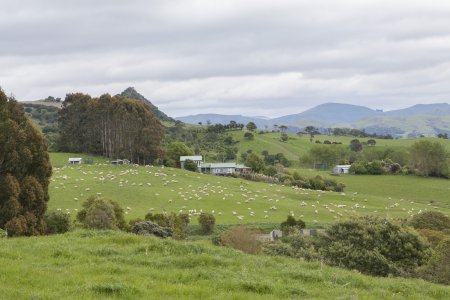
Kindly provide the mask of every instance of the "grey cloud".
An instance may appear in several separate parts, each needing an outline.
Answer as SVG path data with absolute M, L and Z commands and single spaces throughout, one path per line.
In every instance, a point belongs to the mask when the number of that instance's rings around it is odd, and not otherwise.
M 223 113 L 237 113 L 250 110 L 259 115 L 277 116 L 300 111 L 322 102 L 341 102 L 367 105 L 374 108 L 398 108 L 416 103 L 449 102 L 450 26 L 450 3 L 446 1 L 388 1 L 382 0 L 296 1 L 136 1 L 18 1 L 6 0 L 0 13 L 0 85 L 8 92 L 14 93 L 19 99 L 28 100 L 78 91 L 99 95 L 105 92 L 116 93 L 131 85 L 168 113 L 177 116 L 200 112 Z

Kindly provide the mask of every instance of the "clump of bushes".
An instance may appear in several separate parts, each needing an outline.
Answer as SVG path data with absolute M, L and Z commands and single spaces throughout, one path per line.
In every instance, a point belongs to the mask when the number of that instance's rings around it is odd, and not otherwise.
M 196 172 L 198 171 L 198 167 L 196 163 L 192 160 L 189 160 L 189 159 L 184 162 L 184 169 L 188 170 L 189 171 Z
M 394 224 L 387 220 L 368 216 L 339 222 L 334 224 L 326 231 L 326 235 L 322 237 L 320 252 L 328 264 L 336 266 L 342 266 L 349 269 L 355 269 L 363 273 L 379 276 L 385 276 L 392 275 L 401 276 L 410 275 L 414 274 L 416 268 L 424 264 L 427 260 L 430 254 L 430 250 L 428 246 L 416 233 L 398 225 Z
M 416 215 L 410 220 L 410 225 L 416 229 L 426 229 L 438 231 L 450 231 L 450 218 L 444 214 L 440 212 L 434 211 L 427 211 Z
M 139 235 L 152 235 L 163 238 L 170 237 L 173 235 L 172 229 L 168 227 L 164 227 L 150 221 L 141 221 L 143 222 L 139 222 L 135 223 L 131 229 L 131 233 L 132 232 Z
M 304 237 L 300 232 L 295 234 L 291 234 L 286 237 L 282 237 L 282 239 L 278 241 L 271 242 L 263 244 L 262 250 L 265 254 L 273 256 L 285 256 L 303 259 L 307 261 L 316 261 L 320 259 L 320 256 L 314 244 L 314 239 L 308 239 Z
M 145 216 L 145 220 L 154 222 L 160 226 L 164 227 L 169 228 L 173 231 L 173 237 L 176 239 L 185 239 L 187 236 L 187 227 L 190 221 L 188 214 L 184 213 L 177 214 L 173 213 L 168 214 L 164 213 L 155 214 L 149 213 Z
M 294 216 L 289 215 L 285 221 L 281 223 L 281 231 L 283 232 L 283 236 L 288 235 L 293 231 L 302 229 L 306 227 L 306 225 L 304 221 L 300 219 L 296 220 Z
M 298 187 L 308 189 L 321 190 L 339 192 L 343 192 L 346 185 L 342 183 L 338 183 L 336 180 L 332 179 L 324 178 L 320 175 L 315 176 L 315 177 L 307 179 L 303 179 L 294 180 L 291 184 Z
M 71 224 L 70 215 L 67 213 L 60 211 L 53 211 L 45 215 L 45 219 L 47 224 L 47 234 L 59 234 L 64 233 L 70 230 L 71 228 Z
M 0 238 L 6 238 L 7 236 L 7 232 L 5 230 L 1 229 L 0 230 Z
M 382 162 L 378 160 L 375 160 L 371 162 L 362 161 L 354 162 L 350 168 L 349 171 L 351 173 L 365 175 L 365 174 L 376 175 L 380 175 L 385 174 L 386 171 L 384 167 Z
M 255 231 L 242 226 L 239 226 L 227 232 L 220 237 L 220 244 L 236 249 L 237 249 L 249 254 L 257 254 L 261 252 L 261 245 L 257 239 Z
M 448 237 L 441 241 L 436 248 L 435 251 L 427 265 L 421 268 L 419 271 L 420 276 L 425 279 L 437 283 L 450 285 L 450 237 Z
M 448 235 L 441 231 L 434 230 L 428 229 L 418 229 L 417 232 L 418 232 L 420 236 L 424 237 L 430 244 L 432 248 L 436 248 L 436 247 L 441 241 L 447 237 L 448 237 Z
M 95 197 L 90 197 L 82 204 L 83 208 L 79 211 L 77 215 L 77 219 L 85 228 L 94 229 L 110 229 L 115 230 L 119 229 L 123 230 L 126 229 L 126 223 L 124 217 L 124 212 L 118 203 L 112 200 Z
M 215 218 L 213 214 L 209 213 L 201 213 L 198 218 L 198 221 L 200 225 L 201 231 L 204 234 L 210 234 L 214 231 L 215 223 Z

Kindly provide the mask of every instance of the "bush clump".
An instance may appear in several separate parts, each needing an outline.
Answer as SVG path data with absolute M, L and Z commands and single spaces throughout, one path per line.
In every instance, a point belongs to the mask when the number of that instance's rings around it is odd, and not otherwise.
M 154 222 L 160 226 L 170 228 L 173 233 L 173 237 L 176 239 L 185 239 L 187 236 L 187 227 L 190 221 L 188 214 L 184 213 L 177 214 L 173 213 L 168 214 L 164 213 L 155 214 L 149 213 L 145 216 L 145 220 Z
M 7 232 L 5 230 L 1 229 L 0 230 L 0 238 L 6 238 L 7 236 Z
M 152 235 L 163 238 L 171 237 L 173 234 L 172 229 L 168 227 L 164 227 L 150 221 L 142 221 L 144 222 L 139 222 L 135 223 L 131 230 L 131 232 L 132 232 L 139 235 Z
M 327 234 L 321 238 L 322 245 L 319 250 L 327 263 L 336 266 L 342 266 L 349 269 L 355 269 L 367 274 L 381 276 L 396 275 L 396 276 L 413 274 L 416 268 L 424 264 L 429 256 L 430 252 L 429 246 L 414 232 L 398 225 L 394 224 L 387 220 L 367 216 L 339 222 L 331 226 L 326 232 Z
M 196 172 L 198 171 L 198 167 L 196 163 L 192 160 L 189 160 L 189 159 L 185 161 L 184 165 L 184 169 L 188 170 L 189 171 Z
M 291 232 L 302 229 L 306 227 L 306 225 L 304 221 L 300 219 L 296 220 L 294 216 L 289 215 L 285 221 L 281 223 L 281 230 L 283 233 L 283 235 L 287 235 Z
M 434 211 L 428 211 L 416 215 L 410 220 L 410 225 L 416 229 L 427 229 L 439 231 L 445 231 L 450 230 L 450 218 L 444 214 L 440 212 Z
M 69 214 L 61 211 L 53 211 L 45 215 L 45 219 L 47 224 L 47 234 L 59 234 L 67 232 L 71 229 L 71 225 L 70 216 Z
M 85 228 L 94 229 L 103 229 L 101 230 L 110 229 L 116 230 L 119 229 L 126 230 L 126 223 L 124 218 L 124 214 L 123 210 L 118 203 L 112 200 L 94 197 L 89 197 L 83 204 L 83 209 L 78 212 L 77 216 L 77 220 L 82 223 Z
M 204 234 L 210 234 L 214 231 L 215 223 L 215 218 L 213 214 L 209 213 L 201 213 L 198 218 L 198 222 L 199 222 L 201 228 L 201 232 Z
M 428 264 L 419 270 L 419 274 L 425 279 L 437 283 L 450 285 L 450 237 L 445 238 L 447 239 L 442 240 L 436 248 L 435 251 Z

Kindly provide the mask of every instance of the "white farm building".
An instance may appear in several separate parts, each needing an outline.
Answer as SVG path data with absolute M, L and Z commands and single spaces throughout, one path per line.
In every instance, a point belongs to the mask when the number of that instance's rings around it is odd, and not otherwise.
M 81 164 L 82 162 L 82 158 L 69 158 L 68 161 L 69 164 Z
M 351 166 L 352 165 L 336 165 L 333 169 L 333 174 L 337 175 L 344 174 L 349 174 L 349 170 Z

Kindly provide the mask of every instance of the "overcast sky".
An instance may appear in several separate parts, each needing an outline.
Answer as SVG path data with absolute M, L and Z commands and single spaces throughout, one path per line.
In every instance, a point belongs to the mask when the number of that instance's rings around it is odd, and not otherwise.
M 300 112 L 321 103 L 334 102 L 357 104 L 388 110 L 420 103 L 450 102 L 450 1 L 378 0 L 259 0 L 151 1 L 77 0 L 70 1 L 0 0 L 0 85 L 7 94 L 13 94 L 20 100 L 32 100 L 44 98 L 50 95 L 64 98 L 66 93 L 81 92 L 97 96 L 105 93 L 116 94 L 131 85 L 171 117 L 200 113 L 238 114 L 273 117 Z

